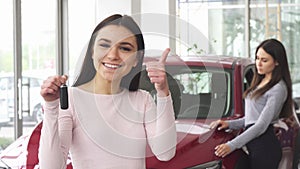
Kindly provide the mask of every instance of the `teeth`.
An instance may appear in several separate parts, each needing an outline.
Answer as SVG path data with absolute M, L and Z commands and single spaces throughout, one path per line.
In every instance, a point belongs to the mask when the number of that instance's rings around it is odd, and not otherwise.
M 105 65 L 106 67 L 115 69 L 121 67 L 121 65 L 116 65 L 112 64 L 104 63 L 104 67 Z

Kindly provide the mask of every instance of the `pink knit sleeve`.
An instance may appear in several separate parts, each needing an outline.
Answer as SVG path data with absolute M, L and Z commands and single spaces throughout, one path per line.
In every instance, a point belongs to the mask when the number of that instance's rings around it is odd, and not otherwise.
M 154 101 L 150 95 L 149 95 L 146 108 L 145 119 L 145 125 L 147 136 L 148 142 L 152 151 L 160 161 L 167 161 L 174 157 L 176 149 L 177 140 L 175 124 L 175 120 L 173 107 L 172 100 L 170 95 L 166 97 L 158 97 L 156 105 Z
M 41 169 L 54 169 L 52 168 L 62 169 L 66 168 L 66 163 L 68 156 L 69 148 L 71 144 L 72 136 L 72 119 L 71 115 L 72 107 L 70 106 L 68 110 L 63 110 L 59 109 L 59 99 L 51 102 L 46 102 L 44 106 L 44 113 L 43 126 L 41 132 L 39 152 L 39 164 Z

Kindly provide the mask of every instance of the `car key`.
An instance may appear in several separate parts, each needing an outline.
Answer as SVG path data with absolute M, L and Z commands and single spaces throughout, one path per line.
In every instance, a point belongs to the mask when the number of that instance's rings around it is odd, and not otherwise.
M 60 103 L 61 109 L 68 109 L 68 91 L 67 86 L 68 85 L 64 84 L 60 86 Z

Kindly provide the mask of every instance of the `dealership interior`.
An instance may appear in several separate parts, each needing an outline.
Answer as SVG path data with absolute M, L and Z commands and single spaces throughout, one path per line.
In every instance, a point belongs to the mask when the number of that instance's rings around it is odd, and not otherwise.
M 274 38 L 282 42 L 286 48 L 293 85 L 293 96 L 299 105 L 300 95 L 300 47 L 300 0 L 109 0 L 0 0 L 0 19 L 1 23 L 0 32 L 0 138 L 0 152 L 18 138 L 32 130 L 43 119 L 43 100 L 40 95 L 40 86 L 46 78 L 52 75 L 61 75 L 65 74 L 71 77 L 77 71 L 78 63 L 82 62 L 81 53 L 85 48 L 95 26 L 102 20 L 108 16 L 117 13 L 132 16 L 141 28 L 144 35 L 146 56 L 156 56 L 161 54 L 164 49 L 169 47 L 172 55 L 183 57 L 207 55 L 226 55 L 230 56 L 254 58 L 256 47 L 263 39 Z M 72 85 L 71 78 L 68 83 Z

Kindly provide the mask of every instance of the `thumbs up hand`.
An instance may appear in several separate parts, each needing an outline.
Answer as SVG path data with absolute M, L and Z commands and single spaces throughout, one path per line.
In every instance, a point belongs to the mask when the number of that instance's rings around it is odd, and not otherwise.
M 167 78 L 165 70 L 165 65 L 167 57 L 170 51 L 170 48 L 167 48 L 163 53 L 159 61 L 154 62 L 150 62 L 146 64 L 146 69 L 148 73 L 151 83 L 153 83 L 156 89 L 158 98 L 159 97 L 164 97 L 169 95 L 169 88 L 167 80 Z

